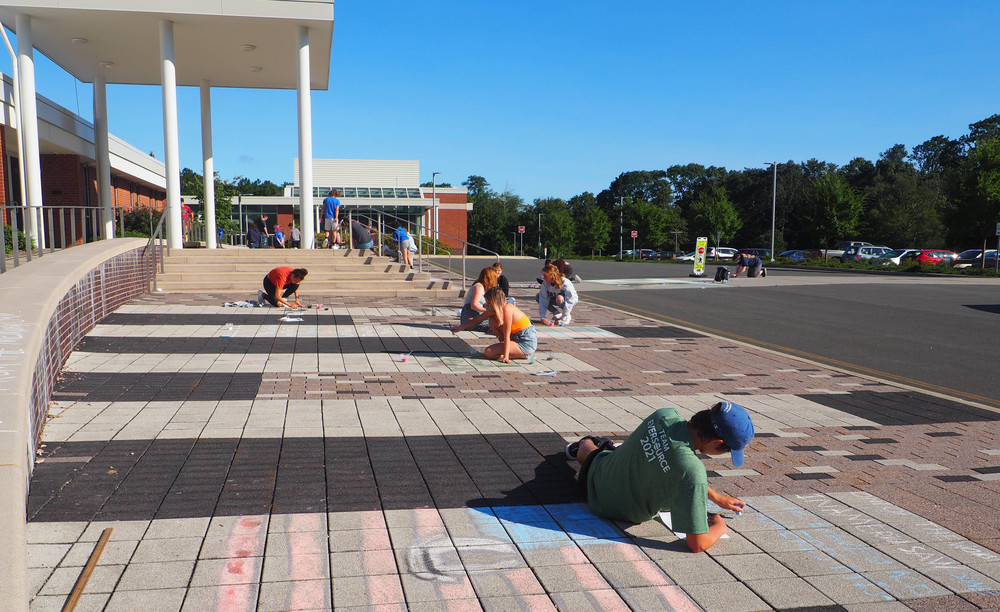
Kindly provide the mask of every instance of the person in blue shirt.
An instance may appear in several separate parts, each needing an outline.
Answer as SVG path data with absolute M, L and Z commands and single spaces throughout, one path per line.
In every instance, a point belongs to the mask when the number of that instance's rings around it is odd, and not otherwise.
M 413 264 L 411 248 L 413 247 L 413 241 L 401 224 L 393 233 L 393 238 L 396 242 L 398 251 L 400 255 L 399 263 L 407 264 L 412 270 Z
M 730 276 L 734 278 L 745 272 L 748 278 L 753 278 L 758 276 L 765 277 L 767 273 L 760 258 L 754 255 L 743 252 L 739 252 L 734 258 L 736 259 L 737 271 Z
M 339 234 L 339 211 L 340 203 L 339 198 L 341 194 L 336 189 L 332 189 L 323 201 L 323 206 L 322 215 L 324 224 L 323 227 L 327 234 L 327 240 L 328 248 L 339 248 L 340 237 Z

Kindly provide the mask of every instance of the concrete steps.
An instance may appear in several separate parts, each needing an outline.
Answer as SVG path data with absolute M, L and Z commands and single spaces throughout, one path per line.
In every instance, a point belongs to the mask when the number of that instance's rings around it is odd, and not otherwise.
M 300 290 L 301 295 L 340 295 L 386 297 L 424 296 L 457 299 L 461 285 L 433 276 L 428 272 L 421 273 L 381 256 L 373 256 L 370 252 L 345 249 L 336 250 L 252 249 L 230 247 L 219 249 L 174 249 L 164 262 L 164 272 L 157 275 L 157 290 L 164 292 L 205 293 L 231 293 L 235 299 L 250 299 L 262 286 L 262 279 L 274 267 L 285 266 L 306 268 L 309 272 Z

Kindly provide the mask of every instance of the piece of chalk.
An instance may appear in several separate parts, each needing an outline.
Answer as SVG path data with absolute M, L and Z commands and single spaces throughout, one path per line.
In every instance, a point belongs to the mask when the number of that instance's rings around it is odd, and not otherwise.
M 742 515 L 742 511 L 737 511 L 737 515 L 741 516 Z

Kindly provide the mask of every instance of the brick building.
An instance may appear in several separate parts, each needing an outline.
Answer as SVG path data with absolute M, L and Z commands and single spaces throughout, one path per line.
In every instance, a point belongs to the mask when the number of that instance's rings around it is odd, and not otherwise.
M 43 210 L 52 210 L 51 235 L 46 231 L 46 245 L 80 244 L 87 232 L 94 231 L 93 216 L 99 208 L 97 190 L 96 154 L 93 124 L 38 94 L 39 144 Z M 111 173 L 112 201 L 116 212 L 140 207 L 162 210 L 166 203 L 166 184 L 164 163 L 110 135 L 109 140 Z M 22 203 L 17 122 L 13 99 L 13 83 L 5 74 L 0 89 L 0 185 L 0 200 L 4 204 L 3 221 L 9 223 L 12 206 Z M 18 226 L 24 228 L 23 216 L 19 215 Z

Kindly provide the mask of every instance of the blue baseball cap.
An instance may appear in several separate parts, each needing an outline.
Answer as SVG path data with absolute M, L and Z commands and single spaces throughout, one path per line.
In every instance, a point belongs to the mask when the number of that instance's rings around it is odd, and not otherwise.
M 710 413 L 714 429 L 719 436 L 731 450 L 732 465 L 738 467 L 744 463 L 744 449 L 754 437 L 754 426 L 745 408 L 738 404 L 724 401 L 714 406 Z

